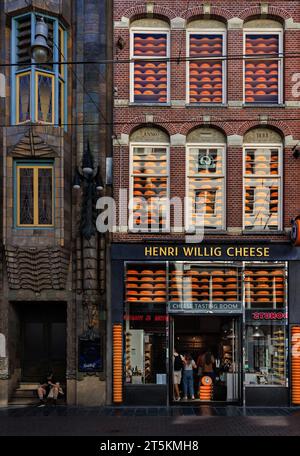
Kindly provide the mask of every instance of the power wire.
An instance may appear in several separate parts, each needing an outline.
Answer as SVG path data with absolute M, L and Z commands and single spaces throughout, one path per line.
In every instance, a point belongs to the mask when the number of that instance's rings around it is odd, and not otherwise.
M 223 61 L 237 60 L 244 61 L 253 60 L 255 61 L 265 59 L 274 60 L 294 58 L 300 58 L 300 52 L 294 52 L 292 53 L 288 53 L 276 55 L 272 54 L 258 54 L 255 56 L 251 56 L 244 54 L 234 54 L 225 56 L 223 55 L 218 56 L 188 57 L 180 57 L 142 58 L 132 58 L 116 60 L 112 59 L 106 59 L 83 61 L 67 61 L 63 63 L 52 61 L 47 62 L 47 64 L 56 65 L 60 64 L 67 65 L 75 65 L 98 64 L 116 65 L 119 64 L 128 64 L 141 61 L 150 62 L 170 62 L 176 63 L 194 61 L 225 60 Z M 37 64 L 33 63 L 0 63 L 0 67 L 14 67 L 12 66 L 28 67 Z

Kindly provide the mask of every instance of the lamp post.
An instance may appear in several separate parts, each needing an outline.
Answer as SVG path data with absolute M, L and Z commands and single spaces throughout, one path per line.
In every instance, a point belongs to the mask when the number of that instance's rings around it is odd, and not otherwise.
M 75 171 L 73 182 L 73 188 L 78 190 L 83 186 L 80 227 L 80 231 L 82 235 L 86 240 L 90 240 L 96 233 L 96 228 L 95 224 L 96 218 L 96 213 L 95 211 L 97 192 L 103 190 L 103 183 L 100 174 L 100 169 L 98 165 L 95 170 L 93 157 L 90 148 L 89 141 L 83 154 L 81 170 L 77 167 Z

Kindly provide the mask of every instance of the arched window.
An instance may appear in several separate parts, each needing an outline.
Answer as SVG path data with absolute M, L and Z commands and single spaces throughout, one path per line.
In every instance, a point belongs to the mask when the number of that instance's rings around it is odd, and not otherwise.
M 225 159 L 226 143 L 225 136 L 219 131 L 212 128 L 199 128 L 190 132 L 187 137 L 187 160 L 186 164 L 187 182 L 187 194 L 189 198 L 188 223 L 188 228 L 193 227 L 202 228 L 198 225 L 198 221 L 203 217 L 205 230 L 221 230 L 225 229 L 226 208 L 225 191 L 225 180 L 226 172 Z
M 141 128 L 132 133 L 130 140 L 130 215 L 129 226 L 132 231 L 157 232 L 169 231 L 169 211 L 168 207 L 169 187 L 169 136 L 161 130 L 156 128 Z
M 277 231 L 282 229 L 282 140 L 280 135 L 276 132 L 267 128 L 255 128 L 246 133 L 244 140 L 244 229 L 248 231 Z
M 188 23 L 187 34 L 187 103 L 194 104 L 221 104 L 226 102 L 226 86 L 225 82 L 226 70 L 226 60 L 221 57 L 226 55 L 226 26 L 221 22 L 214 20 L 195 20 Z
M 132 60 L 131 67 L 130 90 L 130 101 L 134 103 L 151 104 L 164 104 L 169 102 L 169 71 L 170 65 L 167 59 L 170 57 L 169 34 L 169 25 L 164 21 L 157 19 L 141 19 L 134 21 L 131 25 L 130 55 Z
M 267 20 L 259 19 L 250 21 L 245 24 L 244 35 L 244 102 L 249 105 L 254 104 L 277 104 L 282 103 L 282 91 L 283 63 L 282 59 L 283 47 L 283 32 L 281 23 L 271 20 Z
M 60 62 L 56 64 L 34 64 L 30 54 L 30 49 L 35 37 L 36 23 L 41 14 L 30 13 L 13 18 L 12 23 L 12 51 L 11 58 L 13 66 L 12 67 L 12 124 L 23 124 L 27 122 L 33 122 L 47 124 L 65 124 L 67 112 L 67 92 L 66 88 L 67 76 L 67 66 L 62 63 L 67 61 L 67 33 L 63 26 L 56 18 L 44 17 L 44 20 L 48 26 L 48 44 L 51 50 L 52 54 L 49 61 Z

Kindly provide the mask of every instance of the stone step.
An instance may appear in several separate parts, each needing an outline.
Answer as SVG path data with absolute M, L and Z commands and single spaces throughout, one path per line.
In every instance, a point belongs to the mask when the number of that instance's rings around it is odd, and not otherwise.
M 38 383 L 26 382 L 20 382 L 18 387 L 17 390 L 36 390 L 38 387 Z
M 32 390 L 26 389 L 19 389 L 19 388 L 13 393 L 12 397 L 15 398 L 20 398 L 22 397 L 27 398 L 37 398 L 37 396 L 36 389 Z
M 22 398 L 16 397 L 12 397 L 9 402 L 9 405 L 24 405 L 22 406 L 38 404 L 39 401 L 38 398 L 32 398 L 32 399 L 24 397 Z

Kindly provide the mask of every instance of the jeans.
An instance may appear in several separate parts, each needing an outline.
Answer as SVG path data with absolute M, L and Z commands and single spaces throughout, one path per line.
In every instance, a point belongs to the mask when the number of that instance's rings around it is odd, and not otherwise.
M 183 373 L 183 385 L 184 397 L 185 397 L 189 396 L 187 395 L 194 396 L 194 387 L 193 374 L 193 370 L 184 370 Z

